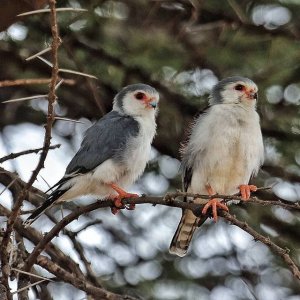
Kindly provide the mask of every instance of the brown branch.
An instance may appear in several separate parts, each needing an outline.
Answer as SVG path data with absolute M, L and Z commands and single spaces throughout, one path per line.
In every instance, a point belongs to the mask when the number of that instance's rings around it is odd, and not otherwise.
M 159 197 L 143 196 L 139 198 L 129 199 L 124 199 L 123 202 L 125 204 L 142 204 L 163 205 L 185 209 L 189 209 L 193 211 L 196 216 L 200 215 L 204 204 L 207 202 L 205 199 L 210 199 L 216 197 L 216 195 L 212 196 L 195 194 L 180 192 L 170 193 L 163 197 Z M 45 236 L 34 249 L 28 258 L 26 266 L 26 269 L 28 272 L 33 265 L 37 256 L 44 250 L 47 245 L 54 237 L 58 235 L 61 230 L 71 222 L 76 219 L 81 215 L 92 211 L 99 208 L 109 207 L 113 206 L 113 200 L 102 200 L 83 207 L 80 207 L 75 211 L 71 213 L 54 226 L 50 232 L 45 235 Z M 195 198 L 201 198 L 202 203 L 198 204 L 190 202 L 185 202 L 175 199 L 182 196 L 189 196 Z M 292 205 L 288 205 L 280 202 L 274 201 L 265 201 L 270 205 L 277 205 L 287 207 L 291 209 L 291 207 L 299 209 L 299 204 Z M 217 195 L 218 198 L 224 198 L 227 202 L 233 199 L 236 200 L 241 200 L 240 196 Z M 255 198 L 251 198 L 249 202 L 262 204 L 263 200 L 259 200 Z
M 76 236 L 77 234 L 65 229 L 64 232 L 70 239 L 73 245 L 74 249 L 78 254 L 85 267 L 86 271 L 86 277 L 91 283 L 96 285 L 99 287 L 103 286 L 102 285 L 99 279 L 94 272 L 91 266 L 91 262 L 85 257 L 84 253 L 84 249 L 82 245 L 77 241 Z
M 50 243 L 45 250 L 51 258 L 50 263 L 51 261 L 51 265 L 46 268 L 47 270 L 57 276 L 61 280 L 72 284 L 76 287 L 85 291 L 91 295 L 93 291 L 97 292 L 106 293 L 106 295 L 112 297 L 107 299 L 129 299 L 135 299 L 128 296 L 122 296 L 118 295 L 108 292 L 101 288 L 96 277 L 94 282 L 89 282 L 90 279 L 84 274 L 81 271 L 78 264 L 77 264 L 68 256 L 63 253 L 59 248 L 54 245 Z M 39 241 L 43 239 L 43 235 L 32 227 L 28 228 L 24 228 L 22 224 L 22 220 L 19 218 L 17 218 L 15 225 L 16 230 L 20 236 L 29 240 L 34 244 L 38 244 Z M 4 207 L 0 203 L 0 215 L 10 216 L 10 210 Z M 25 276 L 20 274 L 19 280 L 21 276 L 23 281 L 23 286 L 27 286 L 26 282 L 27 276 L 26 274 Z M 31 275 L 30 280 L 35 282 Z M 55 268 L 59 265 L 59 269 Z M 55 273 L 51 271 L 56 270 Z M 40 299 L 44 299 L 43 297 Z M 103 299 L 107 298 L 100 298 Z
M 1 158 L 0 159 L 0 163 L 4 163 L 2 162 L 12 159 L 14 159 L 20 156 L 29 154 L 36 153 L 36 154 L 44 149 L 43 146 L 42 148 L 32 149 L 27 150 L 16 153 L 12 153 Z M 49 150 L 51 149 L 55 149 L 60 147 L 61 145 L 62 144 L 58 144 L 50 146 L 49 145 Z
M 81 278 L 85 278 L 85 275 L 81 271 L 79 265 L 73 261 L 70 257 L 64 254 L 58 247 L 51 243 L 50 242 L 45 250 L 52 260 L 56 262 L 68 271 L 73 273 L 76 277 Z M 36 245 L 43 239 L 43 235 L 38 231 L 32 227 L 28 228 L 24 228 L 22 224 L 22 220 L 18 217 L 15 223 L 15 230 L 23 237 L 27 239 Z M 0 204 L 0 215 L 8 217 L 11 213 L 11 211 Z
M 48 271 L 53 274 L 58 278 L 62 279 L 64 282 L 68 282 L 79 289 L 84 291 L 90 295 L 97 297 L 94 299 L 113 300 L 135 300 L 135 298 L 128 296 L 124 296 L 112 293 L 105 290 L 101 288 L 94 286 L 85 280 L 77 278 L 53 262 L 48 258 L 44 256 L 37 256 L 37 264 L 44 268 Z
M 52 127 L 54 120 L 54 106 L 56 99 L 55 87 L 58 80 L 58 48 L 61 42 L 58 31 L 55 6 L 56 2 L 55 0 L 49 0 L 51 27 L 53 41 L 51 46 L 52 50 L 52 63 L 53 63 L 50 87 L 48 98 L 48 107 L 47 122 L 45 128 L 45 132 L 43 149 L 37 166 L 33 172 L 28 182 L 19 194 L 16 200 L 9 218 L 8 217 L 7 226 L 0 249 L 1 257 L 1 264 L 2 272 L 1 283 L 5 286 L 8 300 L 12 299 L 9 287 L 8 278 L 10 272 L 9 261 L 9 254 L 7 248 L 10 236 L 12 232 L 14 224 L 20 211 L 21 206 L 28 193 L 28 191 L 36 179 L 39 172 L 44 167 L 44 163 L 48 153 L 50 145 Z
M 27 85 L 44 84 L 48 84 L 51 82 L 51 78 L 36 78 L 32 79 L 26 79 L 8 80 L 0 81 L 0 87 L 7 87 L 14 86 Z M 75 85 L 76 81 L 72 79 L 64 79 L 63 82 L 63 84 L 71 85 Z M 60 78 L 57 79 L 60 80 Z
M 271 241 L 269 237 L 265 237 L 257 232 L 252 228 L 245 222 L 240 221 L 230 214 L 222 210 L 221 215 L 221 216 L 231 223 L 239 227 L 243 230 L 250 234 L 254 239 L 259 241 L 264 244 L 272 250 L 275 254 L 279 255 L 288 266 L 295 278 L 296 277 L 299 281 L 300 279 L 300 272 L 298 267 L 288 254 L 289 250 L 288 249 L 284 249 L 280 247 L 273 242 Z
M 35 248 L 28 258 L 26 267 L 28 271 L 35 262 L 35 258 L 45 249 L 52 258 L 58 257 L 53 252 L 54 248 L 50 241 L 67 225 L 81 215 L 90 212 L 99 208 L 110 207 L 114 204 L 111 200 L 102 200 L 86 206 L 78 208 L 55 225 L 50 232 L 43 237 L 41 234 L 33 238 L 32 235 L 33 231 L 37 233 L 33 228 L 29 228 L 25 229 L 21 224 L 20 219 L 17 223 L 16 229 L 24 236 L 32 241 L 36 246 Z M 123 204 L 141 204 L 146 203 L 154 205 L 163 205 L 185 209 L 190 209 L 197 215 L 199 215 L 206 200 L 215 197 L 224 198 L 226 203 L 232 199 L 237 200 L 241 200 L 241 197 L 237 195 L 230 196 L 226 195 L 215 195 L 211 196 L 205 195 L 186 193 L 178 191 L 174 193 L 169 193 L 162 197 L 141 196 L 141 197 L 133 199 L 124 199 Z M 254 236 L 254 238 L 269 246 L 271 250 L 283 258 L 284 262 L 288 265 L 296 278 L 298 278 L 299 270 L 286 251 L 252 229 L 246 224 L 246 231 Z M 263 200 L 253 197 L 243 203 L 248 203 L 261 205 L 278 206 L 295 211 L 299 211 L 300 209 L 299 203 L 291 204 L 280 201 L 268 200 Z M 202 198 L 203 204 L 196 204 L 192 202 L 184 202 L 175 198 L 184 196 L 188 196 L 192 198 Z M 0 175 L 0 181 L 6 184 L 17 176 L 12 173 L 0 168 L 0 173 L 9 176 L 3 181 Z M 226 214 L 225 218 L 238 226 L 237 224 L 242 225 L 241 229 L 245 229 L 245 223 L 235 219 L 231 214 Z M 19 179 L 17 179 L 14 185 L 24 186 L 26 184 Z M 2 214 L 7 216 L 10 214 L 9 210 L 3 208 Z M 62 261 L 61 261 L 60 265 L 69 265 Z M 35 193 L 42 193 L 36 189 L 35 189 Z M 221 212 L 222 217 L 225 212 Z M 264 190 L 264 189 L 259 189 L 259 191 Z M 27 234 L 31 232 L 29 236 Z M 55 251 L 59 251 L 57 248 Z M 79 278 L 83 277 L 77 276 Z

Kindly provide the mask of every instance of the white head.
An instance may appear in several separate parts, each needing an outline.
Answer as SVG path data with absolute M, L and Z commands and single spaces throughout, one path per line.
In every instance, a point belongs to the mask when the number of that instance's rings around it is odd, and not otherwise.
M 244 106 L 251 107 L 255 108 L 257 99 L 257 93 L 258 89 L 255 83 L 250 79 L 238 76 L 229 77 L 222 80 L 214 87 L 211 93 L 209 104 L 211 105 L 220 104 L 238 104 Z
M 135 84 L 129 85 L 125 87 L 115 96 L 114 101 L 113 110 L 114 110 L 133 116 L 145 116 L 149 115 L 151 116 L 155 116 L 158 109 L 157 107 L 159 100 L 159 95 L 157 91 L 152 87 L 145 84 L 139 83 Z

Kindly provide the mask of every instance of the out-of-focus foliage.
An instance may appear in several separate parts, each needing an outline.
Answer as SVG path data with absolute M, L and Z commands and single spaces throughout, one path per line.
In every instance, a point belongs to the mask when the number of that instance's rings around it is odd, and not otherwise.
M 89 10 L 85 13 L 59 12 L 58 19 L 62 44 L 59 50 L 59 64 L 61 68 L 75 70 L 95 75 L 98 80 L 61 72 L 61 78 L 75 80 L 75 85 L 63 84 L 58 90 L 57 115 L 64 117 L 93 121 L 111 109 L 113 96 L 123 86 L 137 81 L 154 85 L 161 94 L 158 134 L 155 140 L 152 160 L 146 172 L 134 189 L 149 194 L 163 194 L 168 191 L 180 188 L 179 163 L 179 146 L 193 117 L 206 106 L 209 91 L 218 79 L 232 75 L 241 75 L 253 79 L 259 86 L 259 107 L 266 151 L 265 165 L 255 182 L 260 186 L 268 186 L 277 183 L 274 189 L 279 196 L 294 202 L 300 198 L 300 121 L 299 116 L 300 92 L 300 2 L 296 0 L 241 1 L 153 0 L 108 1 L 94 0 L 58 1 L 59 7 L 80 7 Z M 221 222 L 216 225 L 209 222 L 196 235 L 189 255 L 181 259 L 169 255 L 167 249 L 178 222 L 180 213 L 175 209 L 139 205 L 135 212 L 125 212 L 113 217 L 108 211 L 97 211 L 72 223 L 68 229 L 76 231 L 92 220 L 103 221 L 78 233 L 77 239 L 81 243 L 95 273 L 108 289 L 135 295 L 148 299 L 260 299 L 299 299 L 300 287 L 280 259 L 239 229 Z M 48 14 L 40 14 L 23 18 L 0 34 L 0 80 L 38 78 L 50 78 L 51 68 L 37 58 L 29 61 L 24 59 L 47 47 L 51 41 Z M 47 100 L 42 97 L 36 100 L 3 105 L 0 111 L 1 145 L 2 154 L 41 145 Z M 300 250 L 299 215 L 277 208 L 244 205 L 230 208 L 236 215 L 280 245 L 286 245 L 299 265 Z M 59 180 L 67 163 L 77 148 L 85 125 L 56 121 L 54 128 L 54 139 L 64 144 L 61 149 L 52 151 L 50 161 L 56 166 L 43 171 L 45 179 L 52 184 Z M 24 86 L 0 88 L 0 101 L 34 95 L 47 94 L 48 85 L 28 85 Z M 34 159 L 26 157 L 4 166 L 19 172 L 25 180 L 34 167 Z M 69 286 L 50 283 L 49 287 L 54 299 L 68 299 Z M 79 261 L 72 244 L 63 234 L 54 241 Z M 49 231 L 51 223 L 44 217 L 35 224 Z M 9 194 L 5 193 L 0 197 L 9 205 Z M 84 295 L 75 291 L 72 299 L 79 299 Z M 40 177 L 39 188 L 48 189 Z M 50 54 L 41 55 L 49 60 Z

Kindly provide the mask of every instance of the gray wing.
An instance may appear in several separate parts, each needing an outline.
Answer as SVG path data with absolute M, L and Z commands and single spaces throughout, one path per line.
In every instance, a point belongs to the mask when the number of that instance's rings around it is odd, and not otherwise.
M 122 115 L 115 111 L 111 111 L 102 118 L 87 130 L 80 148 L 67 167 L 66 171 L 66 175 L 73 173 L 86 173 L 94 169 L 108 159 L 121 156 L 130 137 L 138 136 L 139 126 L 138 122 L 131 117 L 126 115 Z

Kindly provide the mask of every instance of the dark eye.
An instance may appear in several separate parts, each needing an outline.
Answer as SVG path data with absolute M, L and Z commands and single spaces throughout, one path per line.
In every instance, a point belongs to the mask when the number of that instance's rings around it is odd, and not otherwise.
M 145 96 L 145 94 L 141 92 L 137 92 L 139 93 L 135 94 L 135 98 L 138 100 L 142 100 Z
M 242 91 L 244 88 L 244 86 L 240 84 L 239 84 L 235 86 L 235 90 Z

